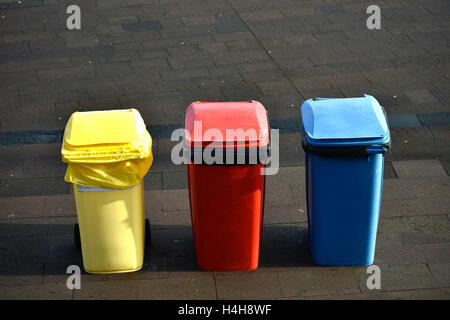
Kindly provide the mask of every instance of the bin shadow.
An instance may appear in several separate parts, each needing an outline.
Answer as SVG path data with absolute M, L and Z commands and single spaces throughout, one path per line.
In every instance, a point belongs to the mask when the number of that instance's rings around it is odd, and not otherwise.
M 7 276 L 15 276 L 42 275 L 67 277 L 66 270 L 68 265 L 78 265 L 82 268 L 82 252 L 74 246 L 73 223 L 48 225 L 42 224 L 0 222 L 0 287 Z M 152 244 L 145 249 L 144 266 L 141 272 L 199 271 L 197 264 L 192 234 L 192 229 L 190 225 L 152 225 L 151 230 Z M 312 265 L 312 260 L 309 252 L 307 228 L 296 226 L 266 225 L 263 229 L 262 241 L 260 255 L 260 268 L 283 267 L 303 266 Z M 52 230 L 51 235 L 48 230 Z
M 265 225 L 263 231 L 260 258 L 260 267 L 264 268 L 279 267 L 312 266 L 313 262 L 309 247 L 309 241 L 308 230 L 306 226 L 288 225 Z
M 152 271 L 198 271 L 192 233 L 192 228 L 189 226 L 156 226 L 152 230 L 152 244 L 146 255 L 146 262 Z M 308 235 L 308 231 L 306 227 L 290 225 L 284 226 L 266 225 L 263 229 L 262 239 L 260 253 L 260 262 L 259 267 L 264 268 L 281 267 L 312 266 L 313 262 L 309 248 Z

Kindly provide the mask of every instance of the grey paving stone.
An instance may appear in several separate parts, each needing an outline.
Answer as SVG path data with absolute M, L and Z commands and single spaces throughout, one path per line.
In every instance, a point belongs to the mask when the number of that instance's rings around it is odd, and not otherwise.
M 72 217 L 76 216 L 75 200 L 72 193 L 74 189 L 70 189 L 72 194 L 64 195 L 51 195 L 43 197 L 43 209 L 41 215 L 45 217 L 65 217 L 72 216 Z
M 163 224 L 166 225 L 175 225 L 180 226 L 182 225 L 191 226 L 191 218 L 190 211 L 188 210 L 182 210 L 180 211 L 164 211 L 162 212 L 162 216 Z
M 406 245 L 449 242 L 450 238 L 449 231 L 450 225 L 446 216 L 444 215 L 437 215 L 433 216 L 425 216 L 401 217 L 385 218 L 381 225 L 383 229 L 382 232 L 386 234 L 387 232 L 391 233 L 389 237 Z
M 74 300 L 110 300 L 108 299 L 116 300 L 121 299 L 119 300 L 137 299 L 137 291 L 138 285 L 137 281 L 133 280 L 129 280 L 125 281 L 121 280 L 114 281 L 114 280 L 108 281 L 82 282 L 80 290 L 74 290 L 73 295 Z
M 342 295 L 340 294 L 336 295 L 332 295 L 318 296 L 308 297 L 309 299 L 318 300 L 447 300 L 450 293 L 450 289 L 443 289 L 437 288 L 435 289 L 420 289 L 416 290 L 394 291 L 385 292 L 376 290 L 369 292 Z
M 406 96 L 414 103 L 432 103 L 437 102 L 436 98 L 432 95 L 428 89 L 419 89 L 421 90 L 416 90 L 408 91 L 410 90 L 405 91 Z
M 161 23 L 158 21 L 139 21 L 137 22 L 131 22 L 123 23 L 122 26 L 125 32 L 130 32 L 151 31 L 155 30 L 157 31 L 161 29 Z
M 447 173 L 447 175 L 450 175 L 450 159 L 440 159 L 440 161 L 442 165 L 445 169 Z
M 215 24 L 215 26 L 216 30 L 220 33 L 227 33 L 244 32 L 248 30 L 247 26 L 238 20 L 234 23 L 221 23 Z
M 10 219 L 0 220 L 0 234 L 3 236 L 22 236 L 45 235 L 48 233 L 49 225 L 48 226 L 49 221 L 44 218 L 27 218 L 23 219 L 9 218 Z
M 448 176 L 446 177 L 430 177 L 427 179 L 419 179 L 409 180 L 412 184 L 411 186 L 417 198 L 447 197 L 450 191 L 449 178 Z
M 60 178 L 52 178 L 40 178 L 18 179 L 6 179 L 1 181 L 0 190 L 0 197 L 10 197 L 40 195 L 65 194 L 69 194 L 69 184 Z
M 295 197 L 291 188 L 289 184 L 282 182 L 278 181 L 274 176 L 268 176 L 266 179 L 265 205 L 269 206 L 273 206 L 294 205 L 295 203 Z
M 251 83 L 259 81 L 270 82 L 278 81 L 282 81 L 284 80 L 284 76 L 282 71 L 280 70 L 275 70 L 267 69 L 269 70 L 253 71 L 240 71 L 239 73 L 243 79 L 249 83 Z M 274 91 L 270 91 L 274 94 L 277 93 Z M 287 90 L 286 88 L 283 90 Z M 292 90 L 289 92 L 293 92 Z
M 423 126 L 449 126 L 450 124 L 450 112 L 443 112 L 441 113 L 421 113 L 417 115 L 418 119 L 419 119 Z
M 393 167 L 391 161 L 385 161 L 384 164 L 384 171 L 383 173 L 384 179 L 393 179 L 398 178 L 398 176 Z
M 0 260 L 3 263 L 31 263 L 29 264 L 44 263 L 47 261 L 50 246 L 48 237 L 44 236 L 26 236 L 8 237 L 4 236 L 1 241 Z
M 303 222 L 301 223 L 295 223 L 271 225 L 269 224 L 264 225 L 262 237 L 261 250 L 262 253 L 260 263 L 260 267 L 264 270 L 279 270 L 283 271 L 287 268 L 295 268 L 314 265 L 310 252 L 308 240 L 308 234 L 307 223 Z
M 432 160 L 419 160 L 397 161 L 393 161 L 391 162 L 396 172 L 400 178 L 419 178 L 423 177 L 444 176 L 448 176 L 438 160 Z
M 279 298 L 282 296 L 281 292 L 281 288 L 277 273 L 270 273 L 266 271 L 256 270 L 257 271 L 243 272 L 238 272 L 231 274 L 219 274 L 215 276 L 215 280 L 217 289 L 217 299 L 260 299 Z
M 191 56 L 183 56 L 171 58 L 168 59 L 170 65 L 173 70 L 184 69 L 191 69 L 205 67 L 210 67 L 214 65 L 214 64 L 207 54 L 199 53 L 196 54 Z
M 429 128 L 403 128 L 399 129 L 393 128 L 391 130 L 392 154 L 397 160 L 420 159 L 433 159 L 443 157 L 448 154 L 447 145 L 442 143 L 434 138 Z
M 225 96 L 229 101 L 252 100 L 258 100 L 262 95 L 262 94 L 258 88 L 254 85 L 249 85 L 245 86 L 225 86 L 221 88 L 221 90 Z
M 365 272 L 365 268 L 351 267 L 342 268 L 326 267 L 303 267 L 295 270 L 291 270 L 284 272 L 280 272 L 279 275 L 282 291 L 284 297 L 305 296 L 332 294 L 341 294 L 356 293 L 360 292 L 358 281 L 361 273 Z
M 259 82 L 257 84 L 263 94 L 273 95 L 285 93 L 289 93 L 296 92 L 295 88 L 290 81 L 286 80 L 279 80 L 277 81 Z
M 288 206 L 266 206 L 264 210 L 264 223 L 265 225 L 285 223 L 291 223 L 306 222 L 306 204 L 302 205 L 298 205 Z
M 267 178 L 272 180 L 277 183 L 281 183 L 292 184 L 299 183 L 301 184 L 305 182 L 305 167 L 303 166 L 284 166 L 286 167 L 281 167 L 276 175 Z
M 166 172 L 162 173 L 163 185 L 163 189 L 165 190 L 182 189 L 186 189 L 187 187 L 187 172 L 183 171 L 175 172 Z
M 418 256 L 423 257 L 426 262 L 431 263 L 445 263 L 450 262 L 450 258 L 447 253 L 450 248 L 450 243 L 446 242 L 447 243 L 430 243 L 426 244 L 410 245 L 409 249 L 415 252 Z
M 159 190 L 152 190 L 148 191 L 144 191 L 144 199 L 146 210 L 147 213 L 148 211 L 150 215 L 154 213 L 158 213 L 162 211 L 163 207 L 162 206 L 163 202 L 162 197 L 162 192 Z
M 53 283 L 60 284 L 64 284 L 68 281 L 67 280 L 70 275 L 67 273 L 67 269 L 69 265 L 65 263 L 46 263 L 43 268 L 42 277 L 42 284 L 48 284 Z M 83 269 L 80 265 L 82 274 L 83 275 Z M 84 281 L 83 276 L 82 278 L 81 277 L 82 284 Z
M 40 78 L 44 81 L 57 81 L 61 79 L 69 80 L 80 79 L 92 79 L 94 76 L 94 70 L 92 66 L 76 66 L 74 67 L 64 68 L 52 69 L 40 70 L 38 73 Z
M 188 225 L 159 225 L 161 226 L 154 225 L 152 231 L 152 241 L 153 243 L 148 257 L 150 261 L 163 257 L 167 259 L 180 259 L 180 261 L 172 261 L 175 262 L 182 262 L 181 266 L 183 270 L 196 270 L 195 266 L 191 269 L 193 261 L 195 265 L 195 251 L 193 243 L 192 231 L 192 227 Z M 180 265 L 174 264 L 175 263 L 170 264 L 166 262 L 165 266 L 164 264 L 165 271 L 180 270 Z M 186 267 L 186 262 L 190 263 Z
M 407 216 L 430 215 L 442 215 L 447 213 L 450 209 L 450 200 L 446 198 L 434 198 L 430 199 L 422 199 L 400 200 L 383 200 L 381 208 L 381 215 L 384 217 Z
M 162 193 L 163 209 L 164 211 L 183 210 L 188 210 L 189 208 L 189 201 L 188 190 L 186 189 L 180 189 L 176 190 L 165 190 L 160 193 Z
M 390 264 L 396 265 L 413 264 L 426 263 L 427 261 L 425 257 L 421 255 L 415 250 L 408 246 L 403 245 L 398 239 L 398 234 L 391 235 L 387 232 L 390 228 L 385 228 L 383 224 L 378 225 L 378 233 L 377 238 L 375 255 L 374 262 L 375 265 Z
M 194 69 L 181 70 L 171 71 L 163 71 L 162 70 L 161 75 L 164 80 L 184 80 L 197 79 L 208 78 L 209 76 L 208 69 L 204 68 L 196 68 Z
M 383 182 L 382 200 L 390 200 L 415 199 L 416 197 L 411 185 L 409 181 L 398 179 L 385 179 Z
M 450 126 L 431 126 L 430 129 L 434 137 L 440 142 L 445 143 L 445 141 L 446 141 L 450 140 Z
M 137 21 L 137 16 L 133 16 L 133 15 L 131 16 L 126 16 L 112 17 L 107 19 L 108 23 L 111 24 L 125 24 L 136 23 Z
M 6 300 L 68 300 L 72 300 L 72 291 L 68 289 L 65 284 L 58 283 L 58 284 L 33 285 L 25 286 L 13 287 L 9 287 L 4 290 L 0 290 L 0 298 Z
M 305 99 L 320 97 L 323 98 L 342 98 L 346 97 L 344 95 L 340 89 L 328 88 L 330 89 L 316 90 L 300 90 L 300 92 Z
M 0 278 L 0 286 L 3 288 L 0 291 L 8 291 L 3 287 L 16 286 L 36 285 L 40 285 L 42 280 L 43 264 L 19 263 L 2 263 L 0 269 L 1 267 Z
M 258 11 L 245 13 L 243 13 L 240 15 L 244 21 L 256 21 L 263 20 L 276 19 L 280 19 L 284 18 L 280 11 L 276 10 L 262 10 Z
M 381 291 L 391 291 L 406 290 L 419 289 L 436 288 L 436 283 L 431 273 L 426 264 L 415 264 L 413 265 L 379 265 L 381 272 Z M 362 292 L 370 292 L 366 284 L 368 275 L 361 275 L 360 286 Z
M 159 31 L 162 37 L 165 38 L 169 39 L 174 38 L 195 37 L 200 36 L 206 36 L 211 33 L 213 26 L 209 25 L 198 25 L 196 26 L 188 26 L 180 28 L 161 29 Z
M 421 127 L 422 125 L 417 118 L 418 117 L 414 114 L 392 114 L 388 116 L 388 121 L 390 129 L 391 128 L 408 128 Z
M 214 16 L 194 16 L 192 17 L 182 17 L 181 19 L 185 25 L 189 26 L 192 25 L 196 25 L 213 24 L 217 22 L 217 18 Z
M 78 221 L 77 217 L 73 216 L 71 217 L 52 217 L 47 219 L 48 221 L 48 234 L 51 235 L 62 235 L 73 234 L 74 226 L 74 224 L 78 222 Z
M 162 180 L 161 173 L 157 173 L 149 172 L 145 175 L 144 180 L 144 186 L 146 190 L 161 190 L 162 188 Z
M 3 209 L 0 216 L 0 219 L 12 219 L 17 218 L 38 217 L 42 217 L 44 210 L 44 200 L 42 197 L 33 196 L 29 197 L 22 197 L 0 198 L 0 204 Z
M 450 267 L 450 263 L 439 263 L 435 264 L 431 263 L 432 264 L 428 264 L 429 267 L 438 287 L 443 287 L 448 288 L 450 284 L 450 273 L 449 275 Z
M 236 64 L 244 64 L 258 62 L 266 61 L 270 60 L 268 54 L 262 50 L 250 50 L 242 52 L 224 53 L 214 55 L 212 58 L 214 62 L 217 66 L 231 65 Z
M 140 280 L 138 283 L 138 299 L 142 300 L 151 299 L 169 299 L 173 300 L 188 299 L 216 299 L 216 291 L 214 282 L 214 278 L 212 276 L 208 277 L 197 277 L 183 278 L 161 279 Z
M 82 266 L 82 258 L 81 251 L 76 248 L 75 246 L 73 233 L 68 234 L 58 235 L 51 235 L 49 238 L 49 253 L 48 257 L 47 262 L 52 263 L 67 263 L 68 266 L 72 264 Z

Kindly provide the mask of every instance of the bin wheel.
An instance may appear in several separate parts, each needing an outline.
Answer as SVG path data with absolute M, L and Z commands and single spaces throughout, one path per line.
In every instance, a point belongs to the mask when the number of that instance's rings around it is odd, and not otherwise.
M 75 246 L 79 251 L 81 248 L 81 241 L 79 225 L 80 224 L 76 223 L 74 225 L 74 242 Z
M 145 219 L 145 246 L 148 247 L 150 246 L 151 242 L 151 238 L 150 223 L 149 219 Z

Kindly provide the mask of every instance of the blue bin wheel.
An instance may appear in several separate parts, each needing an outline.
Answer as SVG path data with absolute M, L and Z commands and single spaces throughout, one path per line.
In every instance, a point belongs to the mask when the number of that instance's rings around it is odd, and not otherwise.
M 74 241 L 75 247 L 79 250 L 81 250 L 81 241 L 79 225 L 80 224 L 76 223 L 74 225 Z
M 151 238 L 150 223 L 149 219 L 145 219 L 145 246 L 148 247 L 151 245 Z

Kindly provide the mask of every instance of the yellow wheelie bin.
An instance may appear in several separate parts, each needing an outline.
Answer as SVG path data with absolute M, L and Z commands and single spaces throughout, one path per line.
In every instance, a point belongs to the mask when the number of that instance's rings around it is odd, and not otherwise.
M 73 184 L 78 220 L 74 228 L 75 244 L 81 248 L 85 272 L 98 274 L 132 272 L 141 269 L 143 265 L 145 244 L 150 240 L 150 228 L 144 212 L 143 185 L 143 178 L 148 171 L 153 161 L 151 137 L 139 112 L 135 109 L 83 112 L 76 112 L 72 114 L 65 128 L 61 152 L 63 161 L 68 164 L 65 180 Z

